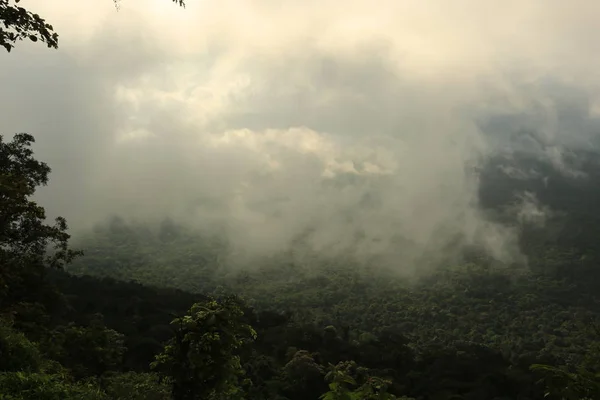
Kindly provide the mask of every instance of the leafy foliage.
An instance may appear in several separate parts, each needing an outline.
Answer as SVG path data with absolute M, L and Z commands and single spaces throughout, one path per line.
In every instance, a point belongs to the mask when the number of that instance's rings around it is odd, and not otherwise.
M 205 303 L 197 303 L 193 305 L 186 316 L 174 319 L 172 323 L 175 327 L 175 337 L 166 345 L 164 350 L 152 365 L 156 369 L 161 371 L 173 381 L 173 399 L 180 400 L 203 398 L 207 399 L 234 398 L 239 391 L 238 378 L 244 374 L 237 353 L 243 344 L 256 338 L 254 329 L 242 321 L 243 312 L 237 299 L 229 297 L 219 302 L 214 299 Z
M 0 263 L 3 267 L 0 271 L 0 307 L 3 301 L 22 301 L 28 297 L 27 289 L 21 286 L 43 274 L 43 268 L 47 266 L 61 268 L 82 253 L 71 250 L 68 246 L 69 236 L 66 221 L 59 216 L 54 226 L 45 224 L 45 210 L 30 199 L 38 186 L 47 184 L 50 168 L 44 163 L 36 160 L 30 147 L 35 138 L 27 134 L 16 134 L 11 142 L 4 142 L 0 135 Z M 52 246 L 52 252 L 47 252 L 48 246 Z
M 149 373 L 139 373 L 130 371 L 125 373 L 117 374 L 110 377 L 106 378 L 104 384 L 107 395 L 112 399 L 129 400 L 167 400 L 171 399 L 171 391 L 169 385 L 164 381 L 161 382 L 157 374 Z
M 304 396 L 310 398 L 316 398 L 325 388 L 323 379 L 324 375 L 324 368 L 314 359 L 314 355 L 305 350 L 300 350 L 295 353 L 293 357 L 283 368 L 282 374 L 283 388 L 284 392 L 292 399 L 298 399 Z
M 13 372 L 0 372 L 0 400 L 28 400 L 32 399 L 47 400 L 108 400 L 103 391 L 93 383 L 82 382 L 73 384 L 66 382 L 62 376 L 39 373 Z
M 0 46 L 3 46 L 9 53 L 14 47 L 16 42 L 21 40 L 28 39 L 34 42 L 40 41 L 45 44 L 50 48 L 58 48 L 58 34 L 54 32 L 53 27 L 37 14 L 31 12 L 22 7 L 18 6 L 21 0 L 0 0 Z
M 26 338 L 24 334 L 13 329 L 4 322 L 0 320 L 0 371 L 32 371 L 36 372 L 40 370 L 42 365 L 42 356 L 37 346 Z
M 117 370 L 122 364 L 123 355 L 126 350 L 124 346 L 124 336 L 116 331 L 106 328 L 101 315 L 96 314 L 88 326 L 81 326 L 71 323 L 66 326 L 59 326 L 50 333 L 48 349 L 53 348 L 59 350 L 54 353 L 48 354 L 53 358 L 69 369 L 76 378 L 99 376 L 108 371 Z
M 398 398 L 394 395 L 387 393 L 387 389 L 391 385 L 391 381 L 383 379 L 379 377 L 368 375 L 368 370 L 358 367 L 354 361 L 340 363 L 336 366 L 330 365 L 330 370 L 325 378 L 332 383 L 329 384 L 329 391 L 321 395 L 320 399 L 325 400 L 393 400 Z M 363 380 L 362 384 L 357 383 L 357 379 L 350 375 L 356 375 Z
M 547 395 L 553 395 L 565 400 L 590 400 L 600 398 L 600 373 L 595 373 L 579 366 L 576 371 L 572 372 L 565 366 L 556 367 L 547 365 L 535 364 L 531 366 L 532 370 L 540 372 L 544 375 L 544 379 L 547 390 Z

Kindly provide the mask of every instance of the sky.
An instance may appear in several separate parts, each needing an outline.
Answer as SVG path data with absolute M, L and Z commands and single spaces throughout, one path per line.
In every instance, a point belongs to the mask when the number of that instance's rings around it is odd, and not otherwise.
M 572 175 L 562 160 L 565 150 L 597 146 L 600 110 L 600 45 L 596 33 L 600 2 L 589 0 L 482 1 L 478 0 L 386 1 L 188 0 L 185 10 L 166 0 L 121 0 L 119 12 L 111 1 L 22 0 L 22 5 L 46 18 L 60 35 L 59 50 L 22 42 L 10 53 L 0 53 L 0 132 L 6 136 L 22 131 L 36 136 L 35 154 L 53 168 L 50 185 L 37 196 L 50 215 L 64 215 L 76 233 L 112 214 L 153 221 L 168 216 L 201 229 L 225 235 L 241 254 L 267 255 L 288 248 L 300 234 L 314 250 L 332 255 L 350 252 L 364 258 L 378 255 L 407 269 L 422 253 L 444 255 L 456 235 L 485 246 L 494 257 L 508 261 L 518 258 L 515 230 L 489 222 L 478 207 L 478 165 L 495 153 L 528 149 Z M 541 213 L 526 193 L 522 212 Z

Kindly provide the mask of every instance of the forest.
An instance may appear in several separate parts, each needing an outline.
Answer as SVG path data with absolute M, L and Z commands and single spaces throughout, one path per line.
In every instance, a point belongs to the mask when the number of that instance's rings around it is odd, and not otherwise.
M 421 254 L 410 273 L 400 273 L 393 262 L 375 257 L 359 260 L 351 254 L 326 254 L 313 250 L 300 234 L 287 249 L 258 257 L 231 259 L 235 246 L 226 237 L 167 216 L 146 220 L 119 213 L 95 222 L 93 228 L 73 233 L 62 216 L 50 221 L 44 204 L 36 197 L 51 178 L 51 166 L 36 156 L 34 135 L 20 133 L 0 137 L 0 400 L 366 400 L 370 399 L 441 400 L 600 400 L 600 243 L 600 152 L 572 150 L 558 164 L 526 149 L 487 157 L 478 170 L 477 206 L 485 220 L 513 230 L 519 257 L 500 258 L 459 236 L 439 254 Z M 42 17 L 8 0 L 0 0 L 0 45 L 9 52 L 23 39 L 58 48 L 58 34 Z M 333 184 L 349 184 L 343 178 Z
M 466 249 L 461 260 L 409 279 L 388 270 L 341 259 L 295 258 L 287 253 L 242 270 L 229 268 L 219 259 L 226 245 L 167 219 L 156 225 L 112 217 L 73 241 L 72 249 L 65 219 L 58 218 L 55 225 L 46 225 L 44 208 L 31 199 L 37 187 L 47 183 L 51 169 L 33 156 L 33 136 L 21 134 L 0 143 L 2 190 L 1 360 L 0 386 L 2 399 L 393 399 L 593 399 L 599 397 L 598 360 L 600 325 L 597 291 L 600 286 L 597 264 L 598 248 L 594 240 L 600 216 L 595 207 L 600 191 L 596 180 L 575 183 L 540 162 L 535 168 L 547 168 L 554 185 L 526 187 L 556 211 L 543 227 L 533 225 L 521 232 L 520 244 L 529 261 L 527 265 L 499 263 L 476 249 Z M 498 212 L 511 200 L 510 192 L 523 183 L 497 174 L 492 159 L 480 192 L 483 206 Z M 592 177 L 600 172 L 595 155 L 588 155 L 585 173 Z M 520 162 L 533 162 L 525 156 Z

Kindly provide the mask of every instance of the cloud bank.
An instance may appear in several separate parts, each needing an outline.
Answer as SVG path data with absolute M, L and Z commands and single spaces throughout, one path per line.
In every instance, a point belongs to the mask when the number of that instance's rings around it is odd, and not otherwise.
M 0 104 L 4 113 L 0 126 L 2 134 L 26 131 L 37 137 L 36 153 L 53 167 L 52 184 L 39 195 L 51 214 L 65 215 L 77 231 L 113 213 L 141 219 L 176 218 L 205 231 L 224 235 L 241 255 L 267 255 L 288 249 L 300 236 L 311 249 L 327 255 L 352 254 L 364 260 L 377 257 L 406 271 L 426 255 L 443 261 L 457 242 L 482 245 L 495 257 L 506 262 L 519 260 L 515 230 L 488 221 L 478 206 L 479 167 L 491 154 L 526 150 L 577 176 L 563 161 L 568 149 L 598 146 L 600 44 L 593 35 L 600 4 L 583 0 L 574 2 L 544 1 L 490 3 L 478 1 L 340 1 L 190 1 L 186 10 L 175 7 L 167 0 L 124 0 L 118 13 L 110 2 L 29 1 L 27 6 L 49 19 L 62 37 L 58 52 L 24 44 L 9 55 L 0 54 Z M 538 215 L 532 198 L 526 197 L 519 216 Z M 506 167 L 509 174 L 531 174 Z

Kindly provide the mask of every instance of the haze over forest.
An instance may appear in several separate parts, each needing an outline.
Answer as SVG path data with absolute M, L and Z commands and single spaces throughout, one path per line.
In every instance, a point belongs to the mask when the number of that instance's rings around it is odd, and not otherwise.
M 449 259 L 457 241 L 483 246 L 493 257 L 505 263 L 526 262 L 517 245 L 519 225 L 498 224 L 480 205 L 481 170 L 497 154 L 505 157 L 497 167 L 507 175 L 552 184 L 541 171 L 524 170 L 510 159 L 519 152 L 548 163 L 569 178 L 586 180 L 573 155 L 583 149 L 597 151 L 600 108 L 598 67 L 600 51 L 594 32 L 600 5 L 590 1 L 423 2 L 311 1 L 193 1 L 184 10 L 165 1 L 121 1 L 118 13 L 111 2 L 31 1 L 27 4 L 50 21 L 61 36 L 60 52 L 25 43 L 3 58 L 0 74 L 1 131 L 34 133 L 36 154 L 53 168 L 51 183 L 37 195 L 51 216 L 66 216 L 74 236 L 112 215 L 140 221 L 159 221 L 167 217 L 226 239 L 240 259 L 281 253 L 302 238 L 306 247 L 326 256 L 351 255 L 362 261 L 374 258 L 401 271 L 412 271 L 423 254 L 437 261 Z M 515 191 L 510 213 L 541 224 L 552 211 L 531 193 Z
M 1 400 L 600 400 L 600 41 L 596 40 L 600 2 L 442 0 L 320 1 L 223 0 L 143 0 L 97 1 L 0 0 L 0 383 Z

